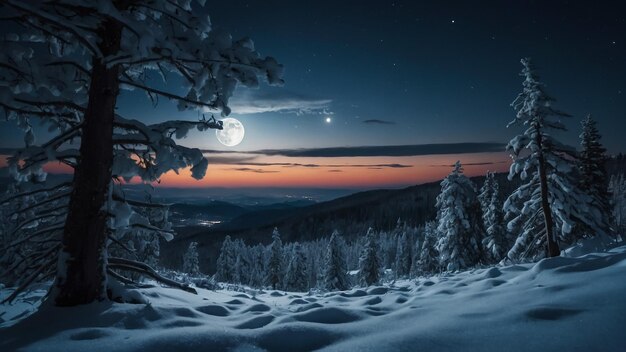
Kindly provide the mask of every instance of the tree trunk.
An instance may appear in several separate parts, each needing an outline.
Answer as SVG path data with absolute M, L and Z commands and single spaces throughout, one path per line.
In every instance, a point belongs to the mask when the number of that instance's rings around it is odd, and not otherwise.
M 543 154 L 541 139 L 541 134 L 538 127 L 536 130 L 537 140 L 536 140 L 540 153 L 538 159 L 538 164 L 540 180 L 541 198 L 542 208 L 544 216 L 545 228 L 547 240 L 547 256 L 551 257 L 560 256 L 560 250 L 553 232 L 553 221 L 550 206 L 548 194 L 547 175 L 545 161 Z
M 80 159 L 74 173 L 73 188 L 69 204 L 69 209 L 64 229 L 62 254 L 58 270 L 55 303 L 60 306 L 70 306 L 88 303 L 105 298 L 106 290 L 106 262 L 105 243 L 108 231 L 106 203 L 111 176 L 113 159 L 113 123 L 116 101 L 119 91 L 119 66 L 107 68 L 99 58 L 93 58 L 89 93 L 89 101 L 84 117 L 80 150 Z M 101 40 L 99 47 L 105 57 L 119 51 L 122 31 L 122 26 L 114 20 L 107 20 L 102 23 L 99 33 Z

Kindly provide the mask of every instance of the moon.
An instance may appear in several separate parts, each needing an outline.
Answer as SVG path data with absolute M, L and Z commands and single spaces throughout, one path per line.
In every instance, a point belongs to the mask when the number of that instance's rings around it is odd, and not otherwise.
M 229 118 L 222 119 L 223 126 L 223 130 L 216 130 L 216 136 L 219 142 L 224 145 L 228 147 L 232 147 L 237 145 L 241 143 L 243 139 L 245 134 L 245 130 L 243 124 L 238 120 L 234 118 Z

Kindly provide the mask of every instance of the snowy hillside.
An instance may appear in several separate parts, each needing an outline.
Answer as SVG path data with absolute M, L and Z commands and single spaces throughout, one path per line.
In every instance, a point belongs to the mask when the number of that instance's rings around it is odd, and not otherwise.
M 22 320 L 24 311 L 32 310 L 32 300 L 46 292 L 41 290 L 23 294 L 14 305 L 0 305 L 0 351 L 134 351 L 138 350 L 181 351 L 300 351 L 321 349 L 335 351 L 595 351 L 625 351 L 623 335 L 626 319 L 626 245 L 604 253 L 591 254 L 577 258 L 560 257 L 541 260 L 537 263 L 475 270 L 437 277 L 397 282 L 393 285 L 324 294 L 293 293 L 276 291 L 258 292 L 210 291 L 199 289 L 198 295 L 167 288 L 152 288 L 139 291 L 150 304 L 122 304 L 107 302 L 71 308 L 58 308 L 46 305 L 33 315 Z M 2 298 L 10 293 L 10 289 L 3 289 Z

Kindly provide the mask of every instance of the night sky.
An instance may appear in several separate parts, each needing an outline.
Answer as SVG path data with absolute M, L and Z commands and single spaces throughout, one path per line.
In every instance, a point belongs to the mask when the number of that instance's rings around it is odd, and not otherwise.
M 380 2 L 360 1 L 209 1 L 206 5 L 215 29 L 230 32 L 236 38 L 251 36 L 261 54 L 275 56 L 285 67 L 285 86 L 279 87 L 261 86 L 259 90 L 239 89 L 231 101 L 233 116 L 245 124 L 246 136 L 241 144 L 232 148 L 221 146 L 212 133 L 194 133 L 180 143 L 209 150 L 226 151 L 207 154 L 212 162 L 206 180 L 195 182 L 186 177 L 170 175 L 163 178 L 167 186 L 244 186 L 395 187 L 439 179 L 450 170 L 446 167 L 458 159 L 466 163 L 469 174 L 479 174 L 488 170 L 508 170 L 508 156 L 498 148 L 521 130 L 505 128 L 515 114 L 509 105 L 521 89 L 520 57 L 532 57 L 548 92 L 557 99 L 556 107 L 573 115 L 566 123 L 570 131 L 560 137 L 565 143 L 577 145 L 581 119 L 590 112 L 598 122 L 604 143 L 611 153 L 626 151 L 626 98 L 626 6 L 619 2 L 543 1 L 384 1 Z M 173 105 L 163 100 L 155 110 L 146 98 L 127 93 L 119 98 L 119 110 L 125 116 L 150 121 L 198 117 L 194 112 L 179 113 Z M 20 139 L 6 123 L 1 123 L 0 148 L 20 145 Z M 443 146 L 434 151 L 423 143 L 477 143 L 465 155 L 459 145 Z M 395 147 L 395 153 L 370 147 L 409 145 L 414 147 Z M 177 79 L 171 79 L 168 87 L 176 91 Z M 325 152 L 315 148 L 348 147 Z M 294 154 L 297 148 L 307 148 L 306 153 Z M 258 153 L 270 149 L 273 153 Z

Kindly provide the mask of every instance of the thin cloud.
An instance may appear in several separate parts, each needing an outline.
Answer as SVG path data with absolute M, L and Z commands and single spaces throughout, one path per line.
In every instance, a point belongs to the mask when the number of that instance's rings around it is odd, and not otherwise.
M 370 119 L 362 121 L 362 123 L 367 124 L 389 125 L 393 125 L 397 124 L 393 121 L 376 119 Z
M 252 166 L 261 166 L 268 167 L 272 166 L 291 167 L 319 168 L 341 168 L 345 167 L 350 168 L 370 168 L 374 167 L 381 168 L 409 168 L 414 166 L 410 165 L 396 163 L 380 164 L 313 164 L 309 163 L 305 164 L 301 163 L 269 162 L 266 163 L 262 162 L 238 162 L 233 165 Z
M 505 144 L 492 142 L 481 142 L 477 143 L 453 143 L 431 144 L 405 145 L 379 146 L 365 146 L 343 147 L 289 149 L 270 149 L 242 152 L 236 153 L 249 154 L 257 154 L 271 156 L 300 157 L 362 157 L 387 156 L 391 157 L 412 156 L 453 154 L 487 153 L 488 152 L 501 152 L 505 150 Z M 205 150 L 205 152 L 212 153 L 235 153 L 231 151 L 219 151 Z
M 263 173 L 277 173 L 280 171 L 271 170 L 267 170 L 251 168 L 235 168 L 231 170 L 243 172 Z
M 466 163 L 462 163 L 462 166 L 482 166 L 489 165 L 502 164 L 506 162 L 504 161 L 499 161 L 495 162 L 486 162 Z M 452 164 L 437 164 L 433 165 L 429 165 L 429 167 L 454 167 L 454 165 Z
M 320 114 L 329 115 L 334 114 L 330 109 L 332 99 L 322 99 L 314 98 L 291 92 L 278 90 L 246 90 L 238 95 L 230 99 L 229 105 L 233 113 L 238 114 L 253 114 L 273 112 L 278 113 L 286 113 L 298 115 Z

